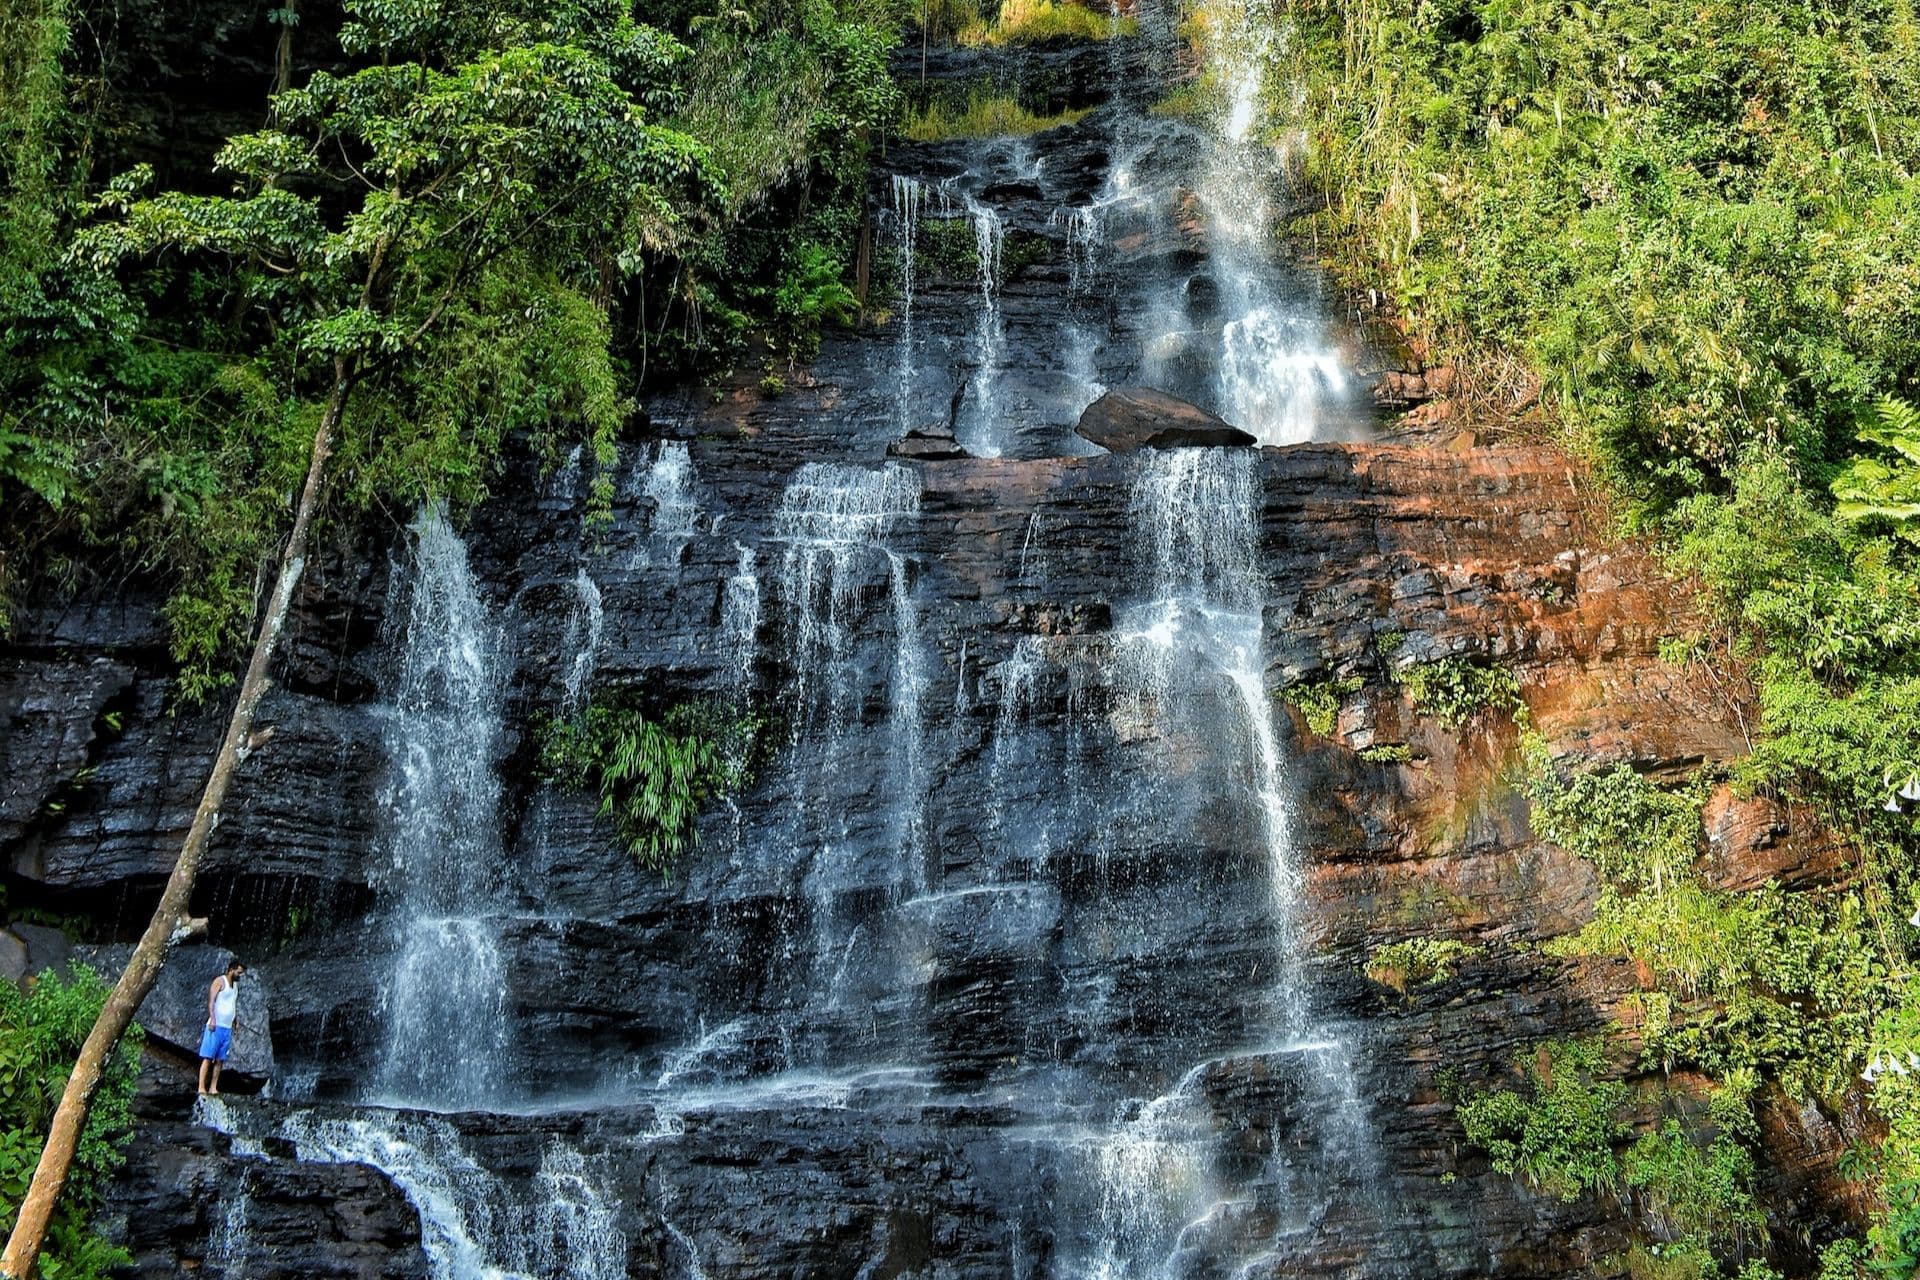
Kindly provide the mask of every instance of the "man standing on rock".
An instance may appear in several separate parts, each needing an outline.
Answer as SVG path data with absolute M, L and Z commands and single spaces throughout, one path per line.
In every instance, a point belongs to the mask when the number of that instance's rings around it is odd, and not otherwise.
M 238 1003 L 238 983 L 245 971 L 245 965 L 234 959 L 222 975 L 216 977 L 210 985 L 208 996 L 208 1019 L 200 1042 L 199 1093 L 217 1095 L 221 1070 L 230 1053 Z

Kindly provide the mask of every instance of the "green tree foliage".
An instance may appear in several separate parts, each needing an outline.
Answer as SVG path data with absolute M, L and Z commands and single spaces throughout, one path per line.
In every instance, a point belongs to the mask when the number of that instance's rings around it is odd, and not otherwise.
M 228 140 L 215 172 L 183 191 L 154 191 L 142 170 L 87 191 L 93 121 L 71 106 L 61 66 L 68 30 L 59 0 L 13 0 L 0 11 L 0 162 L 9 180 L 0 223 L 0 506 L 9 536 L 0 568 L 0 626 L 6 598 L 105 573 L 134 573 L 172 589 L 167 616 L 189 701 L 219 688 L 250 619 L 336 371 L 351 385 L 333 469 L 333 510 L 442 498 L 456 507 L 483 498 L 501 438 L 526 432 L 549 458 L 565 438 L 585 441 L 596 464 L 589 520 L 607 517 L 616 434 L 629 414 L 637 377 L 726 354 L 753 324 L 775 327 L 804 355 L 823 324 L 846 323 L 858 308 L 846 277 L 859 243 L 867 138 L 891 120 L 897 98 L 885 65 L 896 22 L 878 0 L 769 4 L 714 20 L 658 5 L 654 26 L 607 2 L 436 8 L 395 0 L 354 0 L 337 32 L 302 25 L 302 41 L 336 39 L 347 72 L 320 74 L 276 97 L 267 129 Z
M 92 1025 L 109 988 L 92 970 L 79 966 L 68 979 L 49 972 L 36 979 L 26 995 L 11 983 L 0 983 L 0 1204 L 7 1207 L 0 1225 L 9 1230 L 39 1156 L 45 1132 L 77 1051 Z M 94 1280 L 130 1259 L 88 1231 L 87 1222 L 103 1202 L 111 1179 L 122 1162 L 122 1148 L 132 1128 L 131 1102 L 135 1086 L 141 1038 L 137 1028 L 118 1049 L 79 1142 L 67 1192 L 50 1233 L 49 1248 L 40 1261 L 45 1280 Z
M 600 817 L 611 822 L 624 847 L 642 863 L 668 876 L 693 843 L 697 817 L 709 801 L 727 796 L 750 782 L 764 749 L 766 724 L 756 713 L 703 701 L 679 703 L 657 716 L 625 703 L 596 700 L 578 718 L 543 720 L 538 729 L 540 771 L 545 780 L 571 790 L 594 790 L 601 798 Z

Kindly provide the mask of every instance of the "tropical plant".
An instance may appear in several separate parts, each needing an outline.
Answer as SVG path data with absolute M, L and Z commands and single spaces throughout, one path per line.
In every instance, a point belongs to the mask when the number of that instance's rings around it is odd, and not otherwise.
M 70 1064 L 99 1012 L 109 988 L 89 967 L 76 966 L 67 978 L 50 971 L 33 980 L 25 993 L 11 983 L 0 983 L 0 1205 L 7 1206 L 4 1225 L 11 1230 L 14 1210 L 25 1196 L 40 1153 L 42 1136 L 60 1097 Z M 116 1052 L 76 1149 L 67 1195 L 51 1226 L 52 1247 L 41 1257 L 41 1275 L 79 1280 L 102 1278 L 132 1259 L 88 1230 L 88 1219 L 103 1204 L 110 1180 L 122 1162 L 122 1149 L 132 1130 L 131 1102 L 138 1068 L 140 1032 L 135 1026 Z
M 538 731 L 541 774 L 546 780 L 571 790 L 592 790 L 600 796 L 599 817 L 611 822 L 625 849 L 643 864 L 668 876 L 693 843 L 697 817 L 709 801 L 727 796 L 749 782 L 764 750 L 766 723 L 755 711 L 704 701 L 679 703 L 656 717 L 638 707 L 617 701 L 596 700 L 577 718 L 543 720 Z

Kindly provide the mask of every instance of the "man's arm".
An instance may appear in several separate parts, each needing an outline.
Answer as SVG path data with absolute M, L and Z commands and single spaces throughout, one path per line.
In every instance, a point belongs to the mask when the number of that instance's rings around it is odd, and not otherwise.
M 208 997 L 207 1024 L 210 1027 L 214 1025 L 215 1017 L 215 1004 L 225 979 L 223 975 L 215 978 L 210 985 Z

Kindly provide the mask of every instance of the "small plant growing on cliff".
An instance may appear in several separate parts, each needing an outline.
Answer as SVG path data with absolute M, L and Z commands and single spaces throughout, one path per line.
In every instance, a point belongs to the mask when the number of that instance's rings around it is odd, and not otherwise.
M 974 91 L 960 105 L 935 98 L 909 116 L 901 127 L 902 134 L 911 141 L 926 142 L 1030 135 L 1077 122 L 1088 114 L 1088 109 L 1069 109 L 1053 114 L 1035 113 L 1011 95 Z
M 1415 710 L 1435 717 L 1449 728 L 1457 728 L 1482 709 L 1507 712 L 1524 725 L 1528 719 L 1517 676 L 1507 667 L 1484 665 L 1468 658 L 1453 657 L 1391 670 L 1394 681 L 1406 689 Z
M 1003 0 L 996 18 L 990 25 L 983 20 L 963 26 L 956 35 L 959 44 L 971 46 L 985 45 L 1034 44 L 1066 39 L 1101 40 L 1138 33 L 1138 21 L 1130 17 L 1115 17 L 1067 0 Z
M 1502 1089 L 1475 1093 L 1460 1102 L 1456 1112 L 1470 1143 L 1487 1151 L 1494 1170 L 1520 1178 L 1542 1191 L 1569 1203 L 1585 1192 L 1610 1188 L 1621 1174 L 1615 1146 L 1629 1132 L 1616 1115 L 1628 1096 L 1627 1086 L 1605 1078 L 1606 1064 L 1599 1039 L 1550 1041 L 1515 1060 L 1525 1079 L 1522 1090 Z
M 1346 697 L 1360 690 L 1363 682 L 1359 676 L 1297 683 L 1282 691 L 1282 696 L 1299 711 L 1308 728 L 1319 737 L 1331 736 L 1336 726 L 1339 712 Z
M 545 719 L 538 724 L 539 768 L 543 779 L 569 790 L 593 790 L 601 797 L 600 816 L 611 821 L 621 842 L 637 860 L 667 875 L 695 840 L 695 823 L 704 804 L 746 786 L 761 759 L 767 723 L 756 713 L 706 701 L 679 703 L 656 718 L 636 707 L 596 701 L 574 719 Z
M 1703 782 L 1697 781 L 1679 792 L 1663 790 L 1622 763 L 1608 770 L 1560 776 L 1544 737 L 1528 733 L 1521 743 L 1522 789 L 1530 803 L 1532 828 L 1539 836 L 1592 863 L 1609 880 L 1631 888 L 1660 887 L 1682 878 L 1700 853 Z
M 1484 947 L 1455 939 L 1435 938 L 1413 938 L 1375 948 L 1370 954 L 1364 970 L 1369 978 L 1404 995 L 1409 989 L 1452 977 L 1459 961 L 1485 953 Z
M 1411 760 L 1411 747 L 1405 743 L 1377 743 L 1360 749 L 1356 754 L 1364 761 L 1375 764 L 1402 764 Z

